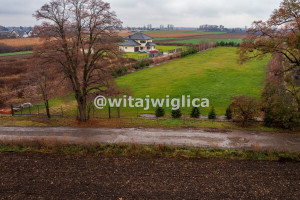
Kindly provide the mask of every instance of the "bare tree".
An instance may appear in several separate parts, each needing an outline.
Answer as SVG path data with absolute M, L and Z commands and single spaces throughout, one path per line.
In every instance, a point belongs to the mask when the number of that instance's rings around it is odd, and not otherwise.
M 121 25 L 121 21 L 117 19 L 116 14 L 110 10 L 110 5 L 100 0 L 52 0 L 50 3 L 46 4 L 34 14 L 37 20 L 43 20 L 43 23 L 35 29 L 45 41 L 40 53 L 41 57 L 57 64 L 60 71 L 69 81 L 75 94 L 78 106 L 81 121 L 87 121 L 87 97 L 92 91 L 103 89 L 103 79 L 110 77 L 111 71 L 116 65 L 120 65 L 120 61 L 117 57 L 119 52 L 118 45 L 114 42 L 119 38 L 116 31 Z
M 51 97 L 52 98 L 61 94 L 67 88 L 66 86 L 62 87 L 61 86 L 63 82 L 63 76 L 57 72 L 57 67 L 47 60 L 43 59 L 37 52 L 40 52 L 36 50 L 31 59 L 31 62 L 28 63 L 28 66 L 30 73 L 27 74 L 27 80 L 25 81 L 29 83 L 31 89 L 27 89 L 26 96 L 36 101 L 42 99 L 44 103 L 47 116 L 50 120 L 51 117 L 49 101 Z

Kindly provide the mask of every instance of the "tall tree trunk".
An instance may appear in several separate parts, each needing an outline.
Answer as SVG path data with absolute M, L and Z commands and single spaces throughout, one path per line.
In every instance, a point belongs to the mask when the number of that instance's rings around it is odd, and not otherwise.
M 48 95 L 47 94 L 46 89 L 44 89 L 41 85 L 41 89 L 43 97 L 45 107 L 47 116 L 50 120 L 51 117 L 49 105 Z
M 79 113 L 79 120 L 83 122 L 86 122 L 87 121 L 86 106 L 87 108 L 86 101 L 86 97 L 84 96 L 79 92 L 79 95 L 77 92 L 76 97 L 78 105 Z
M 48 118 L 50 119 L 51 117 L 49 105 L 49 103 L 48 99 L 46 100 L 45 100 L 44 104 L 45 102 L 46 113 Z

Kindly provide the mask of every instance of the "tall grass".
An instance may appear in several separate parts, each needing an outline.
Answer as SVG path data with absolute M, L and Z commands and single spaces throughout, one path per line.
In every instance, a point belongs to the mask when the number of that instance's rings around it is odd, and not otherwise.
M 0 152 L 18 152 L 16 153 L 27 152 L 52 153 L 57 154 L 87 155 L 104 156 L 113 156 L 136 157 L 162 157 L 185 158 L 213 158 L 239 160 L 253 160 L 276 161 L 300 161 L 300 152 L 288 152 L 264 150 L 246 150 L 224 149 L 206 148 L 188 147 L 184 147 L 164 145 L 148 145 L 126 144 L 123 143 L 119 144 L 96 144 L 90 145 L 86 144 L 76 145 L 65 143 L 66 144 L 60 143 L 54 140 L 42 140 L 38 141 L 23 141 L 4 143 L 0 143 Z
M 25 46 L 32 46 L 42 44 L 42 40 L 39 38 L 17 38 L 15 39 L 6 39 L 0 40 L 0 43 L 10 46 L 14 47 Z
M 32 51 L 34 46 L 42 43 L 42 40 L 39 38 L 18 38 L 16 39 L 8 39 L 0 40 L 0 53 L 8 53 L 19 52 Z

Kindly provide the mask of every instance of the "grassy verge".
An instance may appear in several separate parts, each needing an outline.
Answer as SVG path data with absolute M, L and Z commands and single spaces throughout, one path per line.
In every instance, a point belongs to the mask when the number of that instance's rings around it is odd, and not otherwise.
M 20 52 L 6 53 L 2 53 L 1 52 L 0 57 L 7 56 L 19 55 L 30 54 L 33 52 L 31 51 L 22 51 L 24 52 Z
M 145 128 L 151 128 L 174 129 L 184 129 L 188 128 L 201 129 L 211 129 L 209 128 L 218 129 L 215 131 L 230 130 L 243 130 L 247 131 L 270 132 L 289 132 L 286 130 L 265 127 L 260 123 L 255 123 L 251 126 L 246 128 L 241 127 L 236 124 L 232 122 L 220 121 L 212 121 L 196 119 L 157 119 L 135 118 L 108 119 L 105 118 L 101 119 L 92 119 L 85 123 L 81 123 L 77 121 L 74 117 L 64 118 L 59 117 L 55 117 L 48 119 L 45 117 L 19 116 L 15 117 L 0 117 L 0 126 L 39 127 L 73 127 L 96 128 L 134 128 L 138 127 Z
M 61 145 L 53 143 L 50 141 L 39 142 L 36 141 L 32 142 L 20 142 L 17 144 L 0 143 L 0 152 L 13 152 L 20 153 L 25 152 L 42 153 L 46 153 L 80 155 L 107 156 L 143 157 L 160 157 L 183 158 L 217 158 L 221 159 L 244 160 L 252 160 L 275 161 L 300 161 L 300 152 L 289 152 L 271 151 L 265 150 L 261 151 L 255 150 L 245 150 L 223 149 L 204 148 L 188 147 L 179 147 L 164 145 L 147 145 L 125 144 L 112 144 L 106 145 L 102 144 L 88 145 Z

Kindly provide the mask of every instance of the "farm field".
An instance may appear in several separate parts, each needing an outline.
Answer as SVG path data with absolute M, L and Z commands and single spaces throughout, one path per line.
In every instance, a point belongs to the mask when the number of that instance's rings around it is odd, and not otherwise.
M 153 41 L 157 41 L 166 40 L 171 40 L 178 39 L 180 38 L 166 38 L 162 37 L 164 38 L 153 38 Z
M 175 40 L 201 39 L 241 39 L 246 35 L 242 34 L 231 33 L 215 32 L 209 32 L 187 31 L 152 31 L 146 32 L 148 31 L 144 32 L 144 33 L 154 38 L 154 41 Z M 42 44 L 42 40 L 39 38 L 19 38 L 15 39 L 4 39 L 0 40 L 0 44 L 3 44 L 8 45 L 13 47 L 28 46 L 32 46 Z M 126 37 L 132 33 L 128 31 L 123 31 L 118 34 L 123 37 Z
M 172 43 L 176 42 L 174 43 L 182 43 L 186 44 L 184 43 L 197 44 L 203 42 L 228 42 L 241 43 L 242 41 L 242 39 L 214 39 L 205 38 L 201 39 L 191 39 L 187 40 L 173 41 L 172 42 Z
M 147 54 L 146 53 L 142 53 L 136 52 L 138 53 L 125 53 L 125 56 L 129 58 L 133 58 L 137 60 L 139 60 L 147 58 Z M 170 50 L 176 49 L 180 48 L 185 49 L 187 48 L 184 46 L 167 46 L 159 45 L 155 47 L 160 51 L 166 52 Z M 33 52 L 31 51 L 20 51 L 22 52 L 5 53 L 0 53 L 0 57 L 11 56 L 23 55 L 27 54 L 31 54 Z
M 162 43 L 177 43 L 177 41 L 186 40 L 199 40 L 202 41 L 199 39 L 205 40 L 222 40 L 220 39 L 226 40 L 230 39 L 231 40 L 236 40 L 240 42 L 242 41 L 242 40 L 246 35 L 243 33 L 209 33 L 204 35 L 200 35 L 190 36 L 180 37 L 176 39 L 166 39 L 157 41 L 157 42 Z M 200 41 L 197 41 L 197 42 L 198 43 Z
M 238 55 L 236 53 L 237 48 L 222 47 L 221 47 L 171 62 L 154 68 L 150 68 L 131 74 L 121 77 L 116 80 L 120 87 L 130 87 L 135 98 L 145 98 L 147 94 L 152 98 L 165 98 L 167 94 L 172 98 L 178 98 L 182 95 L 191 95 L 191 98 L 209 98 L 211 106 L 214 106 L 218 115 L 224 115 L 227 107 L 230 103 L 230 97 L 240 95 L 249 95 L 255 97 L 259 97 L 264 85 L 264 80 L 266 68 L 268 63 L 268 59 L 252 61 L 242 65 L 237 64 Z M 189 108 L 184 108 L 182 113 L 189 114 L 191 109 Z M 210 109 L 202 109 L 202 114 L 207 114 Z M 148 112 L 154 113 L 154 107 Z M 123 108 L 129 112 L 135 112 L 128 109 Z M 166 112 L 171 113 L 169 108 Z
M 224 34 L 224 32 L 209 32 L 191 31 L 144 31 L 143 33 L 151 37 L 156 38 L 175 38 L 182 37 L 197 36 L 213 34 Z M 121 31 L 120 33 L 119 31 L 119 36 L 123 37 L 127 37 L 129 35 L 134 34 L 134 32 L 126 31 Z
M 31 46 L 42 44 L 42 40 L 39 38 L 19 38 L 15 39 L 6 39 L 0 40 L 0 44 L 3 44 L 8 45 L 13 47 L 26 46 Z
M 247 161 L 216 159 L 209 159 L 167 158 L 160 156 L 154 157 L 141 157 L 103 156 L 98 152 L 90 156 L 84 154 L 58 154 L 23 152 L 18 153 L 10 152 L 0 153 L 0 177 L 3 183 L 2 198 L 17 196 L 21 199 L 46 199 L 54 196 L 60 199 L 173 199 L 181 198 L 186 199 L 196 199 L 203 197 L 210 199 L 258 199 L 262 197 L 273 199 L 299 199 L 299 178 L 300 173 L 299 164 L 295 162 L 285 162 Z M 186 150 L 179 149 L 178 155 Z M 128 149 L 128 155 L 135 150 Z M 109 152 L 117 152 L 112 147 Z M 151 151 L 145 147 L 144 152 Z

